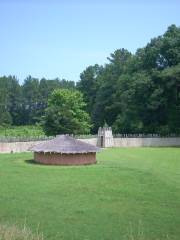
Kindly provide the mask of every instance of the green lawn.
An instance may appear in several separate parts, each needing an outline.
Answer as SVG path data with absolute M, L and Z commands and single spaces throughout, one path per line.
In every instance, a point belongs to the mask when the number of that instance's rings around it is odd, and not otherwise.
M 38 228 L 40 232 L 43 232 L 45 239 L 52 240 L 121 240 L 166 240 L 180 240 L 180 148 L 120 148 L 118 149 L 106 149 L 97 155 L 98 164 L 89 166 L 74 167 L 46 166 L 31 163 L 32 153 L 14 154 L 0 154 L 0 223 L 4 223 L 17 224 L 21 226 L 25 223 L 29 227 L 35 232 Z

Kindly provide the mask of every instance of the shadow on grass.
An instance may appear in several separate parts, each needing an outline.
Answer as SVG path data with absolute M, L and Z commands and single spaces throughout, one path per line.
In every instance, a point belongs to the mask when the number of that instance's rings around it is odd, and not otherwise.
M 26 162 L 24 163 L 37 165 L 42 165 L 42 164 L 37 162 L 33 159 L 29 159 L 24 161 Z
M 30 159 L 23 161 L 28 164 L 39 166 L 52 166 L 54 165 L 45 164 L 38 162 L 33 159 Z M 1 239 L 0 238 L 0 240 L 1 240 Z
M 85 164 L 79 165 L 73 164 L 75 165 L 71 164 L 72 165 L 66 164 L 63 165 L 59 164 L 47 164 L 38 162 L 33 159 L 30 159 L 23 161 L 28 164 L 43 166 L 62 167 L 60 168 L 65 167 L 71 168 L 74 167 L 87 167 L 94 166 L 98 165 L 96 164 L 97 162 L 94 164 Z

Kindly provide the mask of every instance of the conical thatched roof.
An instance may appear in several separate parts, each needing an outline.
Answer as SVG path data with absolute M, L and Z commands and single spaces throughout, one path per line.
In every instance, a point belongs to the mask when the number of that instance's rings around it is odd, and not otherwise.
M 60 135 L 55 138 L 44 143 L 43 143 L 36 145 L 30 149 L 31 151 L 38 152 L 42 152 L 47 153 L 45 152 L 58 153 L 62 153 L 66 154 L 73 153 L 73 154 L 78 153 L 87 153 L 92 152 L 90 153 L 96 152 L 100 150 L 99 148 L 92 145 L 79 140 L 73 138 L 67 135 Z

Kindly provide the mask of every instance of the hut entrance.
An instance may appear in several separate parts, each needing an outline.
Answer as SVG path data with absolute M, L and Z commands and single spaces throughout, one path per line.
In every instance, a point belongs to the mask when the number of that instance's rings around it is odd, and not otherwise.
M 101 139 L 100 146 L 103 147 L 103 136 L 101 136 Z

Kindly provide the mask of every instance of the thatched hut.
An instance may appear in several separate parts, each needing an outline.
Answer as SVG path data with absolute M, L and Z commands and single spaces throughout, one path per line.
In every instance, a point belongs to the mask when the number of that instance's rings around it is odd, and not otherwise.
M 99 148 L 90 144 L 84 142 L 73 138 L 69 136 L 65 135 L 60 135 L 53 139 L 41 144 L 36 145 L 30 149 L 30 150 L 34 152 L 34 159 L 35 161 L 43 164 L 60 165 L 79 165 L 92 164 L 96 163 L 96 152 L 99 151 Z

